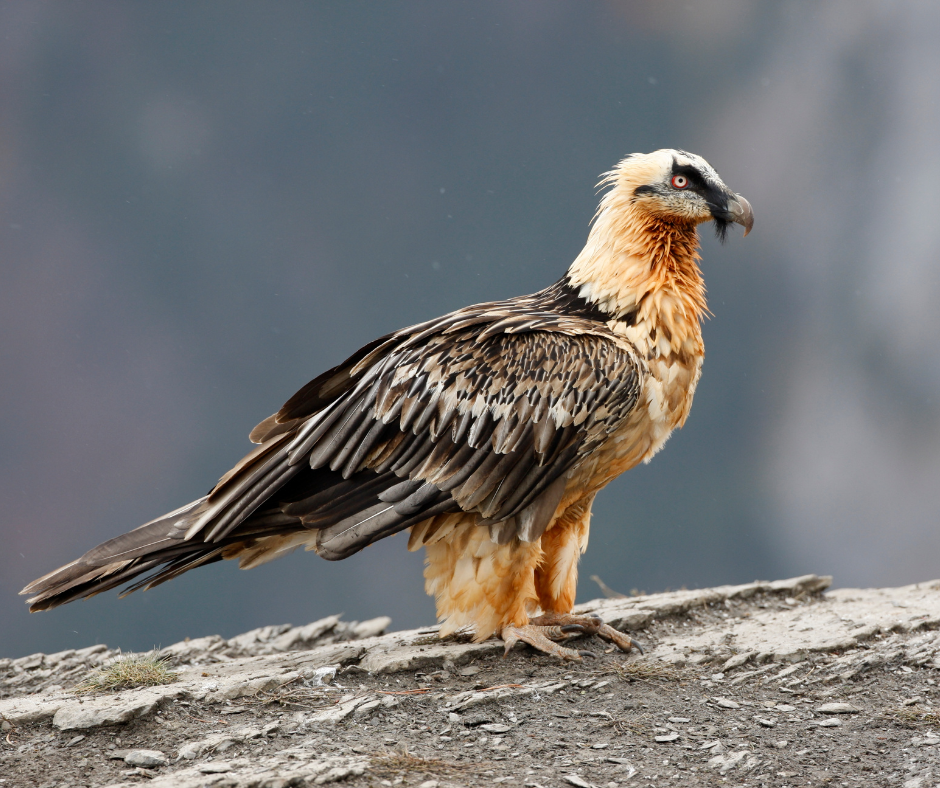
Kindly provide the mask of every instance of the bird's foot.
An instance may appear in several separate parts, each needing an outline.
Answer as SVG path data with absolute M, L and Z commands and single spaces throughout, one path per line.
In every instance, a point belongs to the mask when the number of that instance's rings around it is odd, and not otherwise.
M 595 657 L 595 653 L 587 650 L 576 650 L 559 645 L 560 642 L 586 635 L 596 635 L 604 640 L 612 643 L 623 651 L 628 652 L 634 648 L 642 654 L 642 648 L 627 635 L 606 624 L 597 616 L 580 616 L 553 613 L 532 618 L 528 624 L 521 626 L 505 626 L 500 634 L 505 643 L 505 655 L 509 652 L 517 642 L 522 641 L 543 652 L 566 660 L 580 661 L 583 656 Z

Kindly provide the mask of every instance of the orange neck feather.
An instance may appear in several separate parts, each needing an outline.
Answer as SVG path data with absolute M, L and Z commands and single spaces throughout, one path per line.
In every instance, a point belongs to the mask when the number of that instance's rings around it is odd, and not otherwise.
M 587 300 L 597 304 L 617 320 L 635 312 L 635 319 L 666 328 L 677 341 L 677 349 L 688 339 L 700 341 L 700 323 L 707 311 L 704 282 L 698 264 L 698 235 L 694 222 L 653 215 L 636 207 L 627 189 L 616 187 L 605 195 L 584 248 L 568 270 L 569 280 Z

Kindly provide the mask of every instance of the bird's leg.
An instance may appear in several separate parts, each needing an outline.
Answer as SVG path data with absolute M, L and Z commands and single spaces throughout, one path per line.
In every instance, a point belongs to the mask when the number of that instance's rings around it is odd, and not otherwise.
M 542 652 L 568 660 L 580 661 L 583 656 L 596 657 L 593 652 L 585 650 L 578 651 L 558 645 L 559 641 L 563 642 L 573 638 L 585 635 L 596 635 L 627 652 L 635 648 L 642 653 L 642 648 L 627 635 L 606 624 L 597 616 L 577 616 L 569 614 L 550 613 L 533 618 L 524 626 L 505 626 L 500 634 L 506 645 L 505 654 L 519 641 L 525 642 Z

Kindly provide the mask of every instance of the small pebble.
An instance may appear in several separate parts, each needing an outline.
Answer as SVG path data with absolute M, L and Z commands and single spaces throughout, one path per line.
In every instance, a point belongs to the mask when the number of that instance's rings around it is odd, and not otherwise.
M 672 723 L 679 724 L 689 723 L 691 721 L 690 718 L 682 717 L 668 717 L 668 721 Z
M 489 733 L 498 734 L 508 733 L 511 729 L 511 726 L 497 723 L 483 724 L 481 728 Z
M 594 786 L 576 774 L 570 774 L 566 775 L 562 775 L 563 779 L 567 781 L 570 785 L 574 785 L 578 788 L 594 788 Z
M 438 788 L 439 784 L 438 780 L 428 780 L 421 783 L 419 788 Z
M 740 708 L 740 704 L 732 700 L 725 698 L 714 698 L 715 702 L 720 708 L 731 709 L 736 709 Z
M 778 740 L 773 743 L 773 746 L 778 749 L 785 749 L 788 745 L 788 740 Z
M 850 714 L 859 713 L 859 709 L 847 703 L 839 702 L 821 704 L 817 709 L 818 713 L 829 714 Z
M 654 737 L 656 742 L 661 743 L 667 743 L 675 741 L 679 739 L 680 735 L 678 732 L 671 732 L 671 733 Z
M 767 728 L 772 728 L 776 726 L 776 721 L 770 719 L 757 717 L 755 718 L 756 722 L 760 725 Z
M 124 759 L 125 763 L 131 766 L 146 768 L 153 768 L 167 765 L 168 760 L 162 752 L 149 750 L 135 749 L 128 752 Z
M 836 718 L 830 718 L 814 723 L 818 727 L 823 727 L 828 728 L 841 726 L 842 721 Z
M 477 666 L 470 666 L 462 669 L 458 672 L 461 676 L 468 677 L 473 676 L 477 674 L 481 671 L 481 668 Z
M 84 740 L 86 736 L 82 735 L 78 735 L 71 739 L 66 745 L 66 747 L 70 747 Z
M 778 704 L 774 707 L 779 711 L 784 712 L 792 712 L 796 710 L 796 707 L 786 704 Z
M 206 774 L 218 774 L 225 773 L 231 770 L 231 766 L 228 762 L 212 762 L 201 764 L 198 768 L 199 772 Z
M 600 750 L 601 749 L 608 749 L 609 744 L 605 742 L 599 742 L 591 745 L 592 749 Z
M 202 746 L 192 741 L 181 746 L 178 751 L 178 759 L 182 759 L 193 760 L 199 757 L 203 750 Z M 125 752 L 123 751 L 114 751 L 117 752 Z M 114 755 L 109 757 L 115 757 Z

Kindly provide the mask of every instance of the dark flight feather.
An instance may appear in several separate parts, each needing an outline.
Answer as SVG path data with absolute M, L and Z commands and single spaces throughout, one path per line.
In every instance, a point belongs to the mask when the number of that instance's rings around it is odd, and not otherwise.
M 610 332 L 593 307 L 583 307 L 564 280 L 534 295 L 469 307 L 378 339 L 304 386 L 275 414 L 259 424 L 250 435 L 262 444 L 224 477 L 209 496 L 97 547 L 81 558 L 28 586 L 33 609 L 45 609 L 119 585 L 156 569 L 127 590 L 150 587 L 205 563 L 248 554 L 254 562 L 272 536 L 272 552 L 307 540 L 327 559 L 343 558 L 378 540 L 444 512 L 474 512 L 499 542 L 540 537 L 561 499 L 567 474 L 622 423 L 638 401 L 639 371 L 632 347 Z

